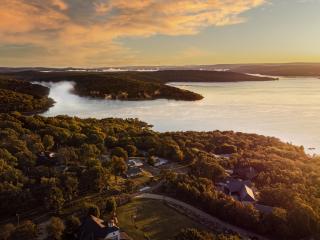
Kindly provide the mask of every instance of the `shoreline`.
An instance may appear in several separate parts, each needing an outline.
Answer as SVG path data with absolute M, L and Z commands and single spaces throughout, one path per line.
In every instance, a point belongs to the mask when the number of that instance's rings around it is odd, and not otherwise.
M 224 119 L 224 113 L 215 117 L 215 114 L 205 115 L 204 117 L 209 119 L 202 120 L 196 125 L 192 124 L 192 121 L 187 119 L 183 126 L 183 119 L 190 113 L 191 119 L 201 120 L 193 116 L 203 112 L 201 109 L 206 106 L 206 102 L 211 101 L 206 94 L 204 100 L 185 102 L 173 100 L 159 99 L 149 100 L 151 99 L 135 100 L 102 100 L 98 98 L 83 97 L 76 96 L 74 103 L 72 99 L 68 102 L 72 104 L 80 105 L 78 113 L 71 110 L 68 112 L 68 106 L 64 109 L 63 101 L 56 103 L 50 112 L 36 113 L 45 116 L 69 115 L 84 118 L 93 117 L 99 119 L 109 117 L 122 118 L 138 118 L 153 125 L 153 129 L 160 132 L 189 131 L 204 131 L 209 132 L 215 129 L 219 129 L 222 131 L 232 130 L 237 132 L 250 133 L 266 136 L 273 136 L 284 142 L 288 142 L 298 146 L 303 145 L 306 153 L 310 155 L 316 154 L 320 154 L 319 148 L 316 141 L 304 141 L 304 135 L 294 135 L 300 132 L 292 134 L 297 137 L 292 139 L 290 132 L 284 131 L 277 133 L 276 129 L 272 130 L 271 126 L 266 128 L 259 128 L 260 124 L 251 128 L 247 128 L 247 124 L 243 126 L 236 123 L 240 121 L 231 120 L 230 126 L 224 126 L 223 122 L 216 125 L 215 121 L 221 118 Z M 62 90 L 67 91 L 70 89 L 64 87 L 63 89 L 58 89 L 59 98 L 61 98 L 60 94 Z M 286 81 L 274 81 L 277 87 L 280 82 L 286 83 Z M 179 117 L 175 118 L 173 114 L 177 114 L 182 111 Z M 167 122 L 173 115 L 172 123 Z M 212 124 L 207 124 L 213 117 Z M 290 81 L 284 86 L 291 85 Z M 308 149 L 316 146 L 315 150 Z M 197 86 L 202 83 L 194 83 Z M 272 83 L 270 88 L 274 88 Z M 58 107 L 55 112 L 55 106 Z M 212 111 L 218 111 L 218 108 Z M 80 98 L 84 101 L 79 101 Z M 55 98 L 52 95 L 50 97 Z

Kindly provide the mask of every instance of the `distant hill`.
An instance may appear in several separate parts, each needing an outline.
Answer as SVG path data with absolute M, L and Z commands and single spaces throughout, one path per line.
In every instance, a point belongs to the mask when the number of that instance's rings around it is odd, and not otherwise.
M 228 71 L 217 71 L 195 70 L 161 70 L 163 71 L 147 72 L 134 72 L 130 74 L 136 74 L 136 77 L 142 80 L 148 81 L 152 80 L 159 81 L 167 83 L 168 82 L 231 82 L 254 81 L 269 81 L 276 80 L 275 78 L 265 77 L 259 77 L 246 74 Z M 118 74 L 123 74 L 122 72 Z
M 320 63 L 290 63 L 286 64 L 258 64 L 236 65 L 219 65 L 216 67 L 227 68 L 232 71 L 244 73 L 259 74 L 271 76 L 307 76 L 320 77 Z
M 320 63 L 267 63 L 265 64 L 227 64 L 205 65 L 168 66 L 130 66 L 114 68 L 113 67 L 95 68 L 46 68 L 40 67 L 30 68 L 26 67 L 22 68 L 16 68 L 0 67 L 0 72 L 5 73 L 10 73 L 26 71 L 60 72 L 97 72 L 104 73 L 102 72 L 111 73 L 120 72 L 125 73 L 134 72 L 143 73 L 143 75 L 166 75 L 167 74 L 171 75 L 175 72 L 183 71 L 201 71 L 201 73 L 194 73 L 191 75 L 200 75 L 201 77 L 211 75 L 211 78 L 226 76 L 229 80 L 234 75 L 242 73 L 260 74 L 270 76 L 316 76 L 320 77 Z M 245 78 L 245 76 L 238 75 L 237 78 Z M 168 73 L 164 73 L 169 70 L 174 72 Z M 152 71 L 157 71 L 157 73 L 153 74 Z M 213 80 L 217 82 L 222 80 Z M 182 75 L 189 74 L 186 72 Z M 221 71 L 221 75 L 217 73 Z M 235 72 L 233 74 L 229 72 Z

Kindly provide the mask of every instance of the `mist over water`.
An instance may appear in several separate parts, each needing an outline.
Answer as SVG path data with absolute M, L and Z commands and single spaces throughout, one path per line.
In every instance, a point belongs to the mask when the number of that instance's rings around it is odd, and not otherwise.
M 51 88 L 50 95 L 56 102 L 55 106 L 42 115 L 46 116 L 67 115 L 85 118 L 89 117 L 100 118 L 112 117 L 131 118 L 138 118 L 153 125 L 156 131 L 177 131 L 194 130 L 198 131 L 225 130 L 230 130 L 274 136 L 297 145 L 304 145 L 308 152 L 320 153 L 320 80 L 315 78 L 282 78 L 278 81 L 266 82 L 213 83 L 170 83 L 178 87 L 202 94 L 205 99 L 193 102 L 168 100 L 138 101 L 99 100 L 77 96 L 71 93 L 74 84 L 70 82 L 51 83 L 46 85 Z M 316 151 L 308 151 L 309 147 L 316 148 Z

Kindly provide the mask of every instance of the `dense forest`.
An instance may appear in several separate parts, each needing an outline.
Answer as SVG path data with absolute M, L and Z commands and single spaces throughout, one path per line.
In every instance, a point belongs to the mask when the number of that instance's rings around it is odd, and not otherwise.
M 186 133 L 170 133 L 169 135 L 179 143 L 192 149 L 197 149 L 198 153 L 191 159 L 197 159 L 192 171 L 188 175 L 182 174 L 168 173 L 166 180 L 165 192 L 199 207 L 213 215 L 242 227 L 281 239 L 298 239 L 313 235 L 319 237 L 320 223 L 319 213 L 320 207 L 319 199 L 320 195 L 320 165 L 319 158 L 311 158 L 305 155 L 303 148 L 285 144 L 274 138 L 268 138 L 253 134 L 248 134 L 228 132 L 217 132 L 203 133 L 190 132 Z M 257 176 L 252 180 L 259 193 L 258 198 L 258 203 L 274 207 L 272 212 L 267 214 L 260 212 L 251 205 L 242 204 L 217 190 L 213 182 L 218 182 L 226 176 L 222 168 L 231 170 L 234 166 L 239 167 L 252 167 L 257 170 Z M 210 155 L 210 152 L 221 153 L 221 148 L 223 153 L 233 153 L 228 161 L 222 160 Z
M 166 85 L 169 82 L 227 82 L 250 81 L 265 81 L 276 80 L 272 78 L 252 76 L 240 73 L 228 72 L 202 71 L 191 71 L 193 70 L 175 71 L 171 70 L 169 71 L 145 72 L 114 72 L 110 73 L 88 72 L 44 72 L 28 71 L 6 74 L 17 79 L 32 81 L 47 81 L 45 82 L 71 81 L 75 82 L 74 92 L 81 96 L 86 96 L 110 99 L 133 100 L 159 99 L 159 98 L 191 101 L 203 99 L 201 95 L 189 91 Z
M 284 143 L 275 138 L 252 134 L 216 131 L 210 132 L 175 132 L 159 133 L 152 130 L 148 124 L 135 119 L 80 119 L 75 117 L 61 116 L 47 118 L 39 116 L 26 116 L 16 113 L 0 115 L 0 195 L 1 205 L 0 214 L 3 219 L 34 209 L 49 212 L 58 213 L 73 200 L 87 193 L 107 193 L 111 196 L 115 195 L 113 176 L 120 176 L 127 171 L 127 156 L 136 156 L 143 152 L 151 156 L 157 156 L 181 163 L 185 162 L 192 165 L 188 173 L 162 172 L 164 183 L 161 191 L 167 194 L 188 202 L 223 220 L 260 233 L 282 239 L 298 239 L 312 236 L 319 237 L 320 229 L 320 158 L 305 155 L 303 148 Z M 273 211 L 267 214 L 260 212 L 251 205 L 242 204 L 217 189 L 216 183 L 226 178 L 226 170 L 236 166 L 250 166 L 256 168 L 257 176 L 252 180 L 259 193 L 258 198 L 259 203 L 274 207 Z M 110 162 L 104 162 L 102 156 L 110 154 L 112 158 Z M 219 158 L 217 154 L 228 154 L 231 158 Z M 127 192 L 127 189 L 118 189 L 117 192 Z
M 25 81 L 21 81 L 14 79 L 10 77 L 0 76 L 0 112 L 20 111 L 21 112 L 41 112 L 46 110 L 53 105 L 53 100 L 48 97 L 49 89 L 45 87 Z

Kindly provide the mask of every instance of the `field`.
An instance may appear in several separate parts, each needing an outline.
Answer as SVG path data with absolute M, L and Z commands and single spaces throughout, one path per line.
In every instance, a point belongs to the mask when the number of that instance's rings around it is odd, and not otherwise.
M 201 228 L 201 226 L 195 222 L 183 215 L 177 212 L 160 201 L 154 200 L 135 200 L 127 204 L 118 208 L 118 217 L 120 229 L 124 231 L 131 237 L 136 240 L 143 240 L 148 239 L 157 240 L 172 239 L 180 230 L 180 229 L 192 227 L 195 228 Z

